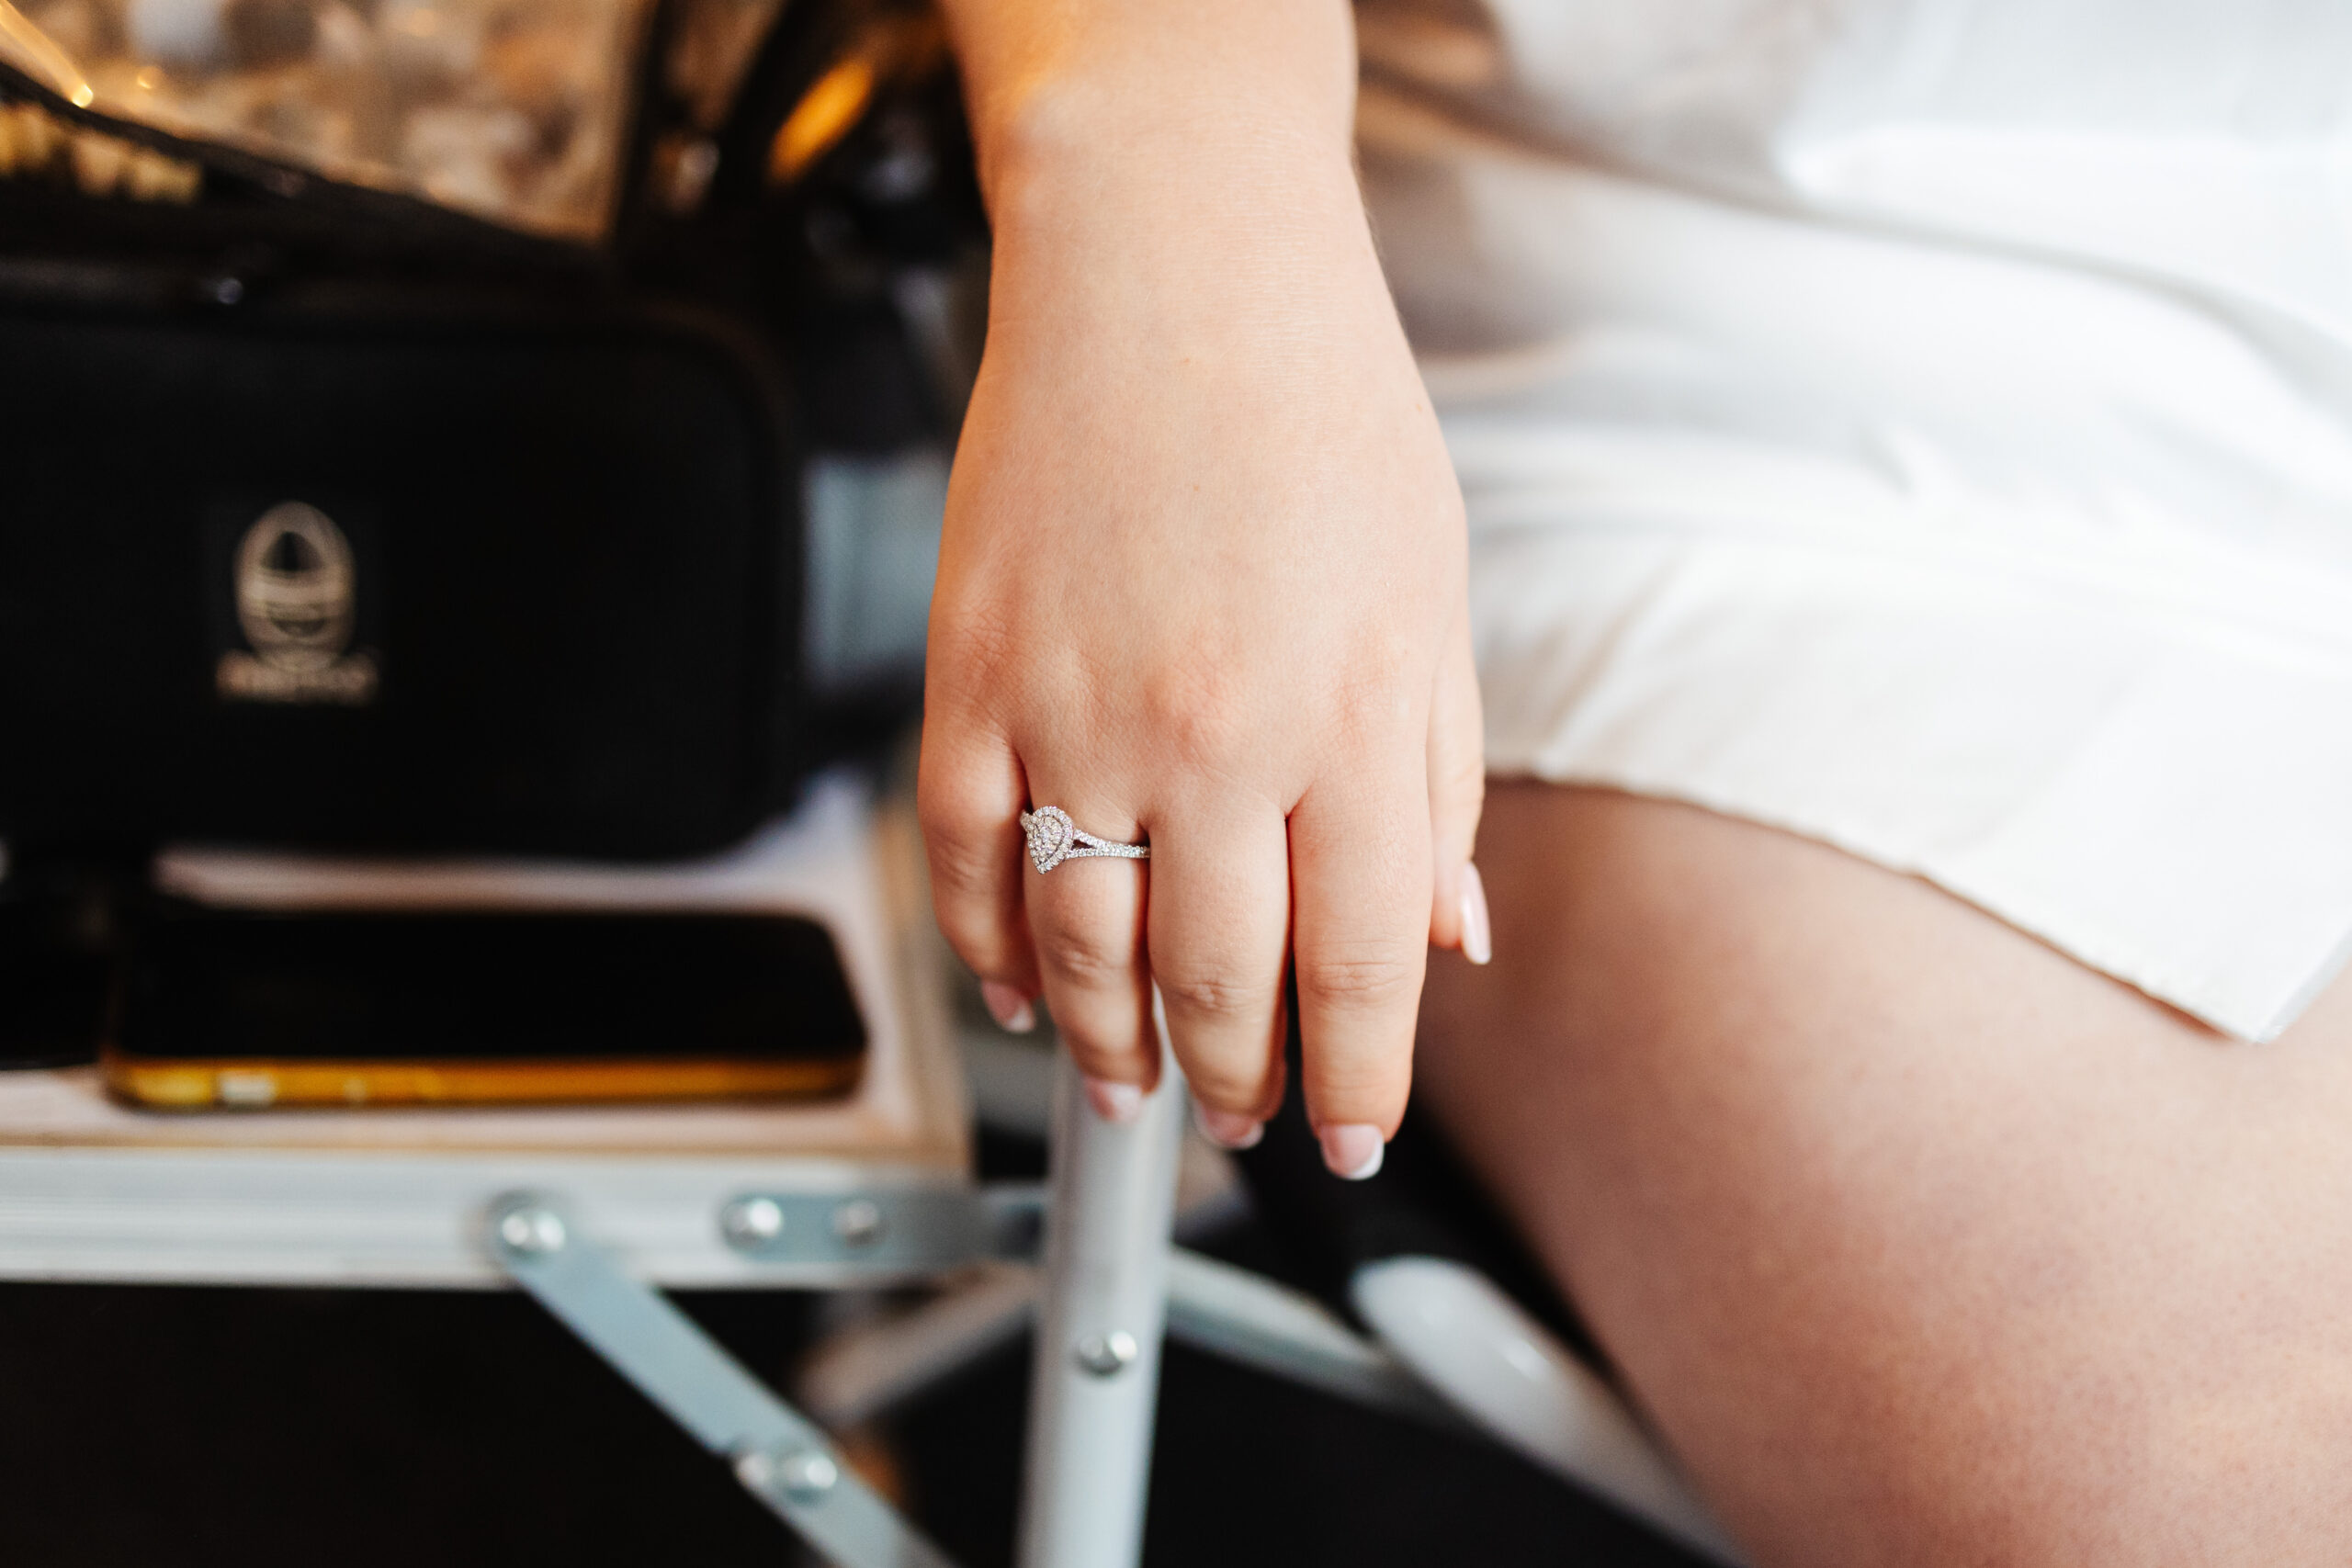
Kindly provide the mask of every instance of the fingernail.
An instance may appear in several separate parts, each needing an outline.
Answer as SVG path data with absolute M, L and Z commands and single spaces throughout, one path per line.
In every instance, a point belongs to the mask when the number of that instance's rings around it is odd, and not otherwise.
M 1090 1076 L 1083 1078 L 1087 1098 L 1096 1114 L 1104 1121 L 1116 1125 L 1133 1122 L 1140 1112 L 1144 1096 L 1139 1086 L 1098 1079 Z
M 1193 1107 L 1194 1121 L 1205 1136 L 1223 1148 L 1238 1151 L 1253 1147 L 1262 1140 L 1263 1122 L 1248 1114 L 1227 1111 L 1195 1103 Z
M 1350 1180 L 1363 1180 L 1379 1172 L 1385 1156 L 1385 1141 L 1378 1128 L 1370 1124 L 1339 1124 L 1323 1127 L 1319 1135 L 1325 1163 L 1334 1174 Z
M 1014 987 L 993 981 L 983 981 L 980 987 L 984 1005 L 999 1025 L 1009 1032 L 1023 1034 L 1033 1032 L 1036 1022 L 1035 1010 L 1028 999 Z
M 1474 964 L 1487 965 L 1492 959 L 1490 919 L 1482 878 L 1475 863 L 1465 862 L 1462 873 L 1462 889 L 1460 898 L 1462 929 L 1461 950 L 1464 957 Z

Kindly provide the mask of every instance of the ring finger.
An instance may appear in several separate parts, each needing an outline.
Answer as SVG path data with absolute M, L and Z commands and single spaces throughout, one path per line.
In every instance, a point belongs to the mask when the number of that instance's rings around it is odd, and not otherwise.
M 1044 994 L 1060 1038 L 1082 1073 L 1110 1091 L 1094 1093 L 1098 1109 L 1121 1118 L 1158 1082 L 1159 1064 L 1144 941 L 1149 862 L 1113 858 L 1076 857 L 1041 874 L 1025 853 L 1022 864 L 1025 907 Z M 1063 791 L 1031 773 L 1031 808 L 1058 806 L 1080 829 L 1115 842 L 1133 842 L 1143 837 L 1136 817 L 1080 790 Z

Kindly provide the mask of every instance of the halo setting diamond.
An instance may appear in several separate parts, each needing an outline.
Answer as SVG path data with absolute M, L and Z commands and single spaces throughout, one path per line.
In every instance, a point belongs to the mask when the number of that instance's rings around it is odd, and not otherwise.
M 1096 857 L 1148 859 L 1148 843 L 1122 843 L 1104 840 L 1077 829 L 1068 813 L 1057 807 L 1044 807 L 1021 813 L 1020 821 L 1025 834 L 1029 854 L 1039 874 L 1046 873 L 1069 859 Z

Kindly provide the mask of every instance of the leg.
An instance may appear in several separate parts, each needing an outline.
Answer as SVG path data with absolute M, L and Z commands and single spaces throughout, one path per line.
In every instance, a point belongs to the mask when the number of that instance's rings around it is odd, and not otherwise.
M 1434 965 L 1418 1083 L 1537 1246 L 1732 1530 L 1764 1564 L 2337 1562 L 2352 1555 L 2352 987 L 2339 985 L 2281 1042 L 2233 1044 L 1930 887 L 1804 840 L 1690 808 L 1603 793 L 1514 784 L 1495 790 L 1480 842 L 1497 933 L 1491 971 Z

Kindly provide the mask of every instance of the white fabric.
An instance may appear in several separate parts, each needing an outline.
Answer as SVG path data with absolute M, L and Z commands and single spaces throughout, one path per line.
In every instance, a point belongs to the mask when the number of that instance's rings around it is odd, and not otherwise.
M 2083 960 L 2242 1037 L 2275 1035 L 2328 979 L 2352 943 L 2352 7 L 2335 0 L 1489 0 L 1481 31 L 1460 0 L 1425 11 L 1487 51 L 1428 49 L 1444 81 L 1373 48 L 1395 2 L 1366 10 L 1365 174 L 1385 260 L 1444 419 L 1473 516 L 1473 598 L 1495 770 L 1630 787 L 1791 828 L 1935 881 Z

